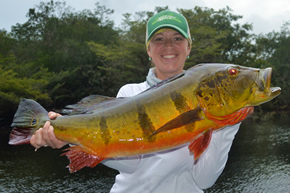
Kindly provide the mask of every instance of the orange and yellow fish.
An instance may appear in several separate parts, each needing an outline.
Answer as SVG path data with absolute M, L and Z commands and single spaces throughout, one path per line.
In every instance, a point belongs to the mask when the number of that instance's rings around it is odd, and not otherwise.
M 195 160 L 203 153 L 209 145 L 213 131 L 228 125 L 233 125 L 243 120 L 253 112 L 253 108 L 276 97 L 282 90 L 278 87 L 270 88 L 272 68 L 260 69 L 228 64 L 201 64 L 190 68 L 186 72 L 166 80 L 133 97 L 127 98 L 96 97 L 101 103 L 92 105 L 86 108 L 76 105 L 76 110 L 83 110 L 81 114 L 59 117 L 54 120 L 50 120 L 57 138 L 74 145 L 68 148 L 68 152 L 63 153 L 70 159 L 69 170 L 74 172 L 86 166 L 93 167 L 105 159 L 116 157 L 124 157 L 151 153 L 169 149 L 189 143 L 189 151 L 193 153 Z M 48 120 L 47 111 L 36 102 L 28 99 L 22 99 L 13 121 L 9 144 L 15 145 L 29 143 L 30 136 Z M 84 103 L 91 100 L 83 100 Z

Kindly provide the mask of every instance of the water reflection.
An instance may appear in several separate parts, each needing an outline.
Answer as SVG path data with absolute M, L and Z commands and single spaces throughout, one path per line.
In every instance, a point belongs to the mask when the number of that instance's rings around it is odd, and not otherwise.
M 287 192 L 290 188 L 290 156 L 289 147 L 290 121 L 287 117 L 276 121 L 260 122 L 245 121 L 237 135 L 230 153 L 228 162 L 224 172 L 213 187 L 205 191 L 206 193 L 221 192 Z M 62 192 L 109 192 L 110 188 L 114 182 L 114 179 L 117 172 L 106 167 L 100 164 L 94 168 L 85 168 L 71 175 L 65 166 L 69 164 L 65 156 L 60 157 L 61 151 L 48 148 L 41 148 L 35 153 L 33 148 L 29 145 L 21 146 L 7 146 L 8 138 L 2 136 L 0 143 L 0 192 Z
M 290 130 L 290 121 L 287 117 L 274 121 L 260 122 L 245 121 L 236 137 L 230 153 L 228 163 L 223 173 L 214 186 L 205 192 L 260 192 L 288 192 L 290 188 L 290 146 L 289 142 Z
M 39 149 L 36 154 L 31 146 L 6 146 L 4 149 L 2 145 L 1 151 L 0 172 L 0 192 L 43 192 L 99 192 L 107 192 L 114 181 L 114 178 L 117 172 L 101 165 L 94 168 L 85 168 L 75 173 L 70 174 L 68 169 L 64 166 L 68 165 L 68 161 L 66 157 L 60 155 L 61 151 L 48 148 Z

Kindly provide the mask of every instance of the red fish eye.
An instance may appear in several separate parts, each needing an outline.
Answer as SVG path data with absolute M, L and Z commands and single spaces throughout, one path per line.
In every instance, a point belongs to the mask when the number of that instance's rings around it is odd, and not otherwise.
M 230 76 L 231 75 L 236 75 L 238 71 L 236 69 L 232 68 L 233 69 L 229 69 Z

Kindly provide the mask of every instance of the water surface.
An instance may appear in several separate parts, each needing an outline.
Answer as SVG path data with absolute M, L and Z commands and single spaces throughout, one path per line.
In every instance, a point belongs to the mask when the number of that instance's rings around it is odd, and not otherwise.
M 236 137 L 229 155 L 229 159 L 224 171 L 214 186 L 206 190 L 205 193 L 225 192 L 255 192 L 272 193 L 279 192 L 284 193 L 290 191 L 290 146 L 289 142 L 290 130 L 290 121 L 287 116 L 274 121 L 254 121 L 250 119 L 243 122 L 241 128 Z M 85 168 L 71 175 L 65 166 L 69 164 L 66 157 L 60 155 L 63 151 L 49 148 L 41 148 L 35 153 L 34 149 L 29 145 L 17 146 L 11 146 L 7 145 L 8 141 L 7 135 L 0 135 L 0 192 L 92 192 L 105 193 L 109 191 L 114 182 L 115 176 L 118 172 L 100 164 L 93 168 Z

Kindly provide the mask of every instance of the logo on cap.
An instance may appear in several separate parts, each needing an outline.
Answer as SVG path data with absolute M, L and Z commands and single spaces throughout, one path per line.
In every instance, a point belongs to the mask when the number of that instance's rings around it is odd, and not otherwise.
M 174 20 L 180 23 L 182 23 L 179 19 L 174 16 L 170 15 L 163 15 L 161 16 L 155 19 L 157 20 L 153 22 L 152 25 L 153 25 L 158 22 L 163 21 L 165 19 L 169 19 Z

